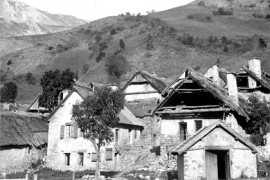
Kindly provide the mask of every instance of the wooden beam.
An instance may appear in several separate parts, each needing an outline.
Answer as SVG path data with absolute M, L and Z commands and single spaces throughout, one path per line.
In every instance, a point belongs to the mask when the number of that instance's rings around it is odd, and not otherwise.
M 124 95 L 131 95 L 142 94 L 146 94 L 159 93 L 156 91 L 148 91 L 144 92 L 134 92 L 128 93 L 124 93 Z
M 183 93 L 187 93 L 192 92 L 190 93 L 197 92 L 203 92 L 206 90 L 202 89 L 174 89 L 177 91 Z
M 192 109 L 199 109 L 214 108 L 221 108 L 221 106 L 219 105 L 212 105 L 196 106 L 189 106 L 184 105 L 180 106 L 171 106 L 159 108 L 159 110 L 166 109 L 173 109 L 171 110 L 181 109 L 185 110 Z
M 230 111 L 230 109 L 228 108 L 213 108 L 209 109 L 201 109 L 185 110 L 180 110 L 164 111 L 159 111 L 159 110 L 155 113 L 160 114 L 183 114 L 187 113 L 202 112 L 217 112 Z

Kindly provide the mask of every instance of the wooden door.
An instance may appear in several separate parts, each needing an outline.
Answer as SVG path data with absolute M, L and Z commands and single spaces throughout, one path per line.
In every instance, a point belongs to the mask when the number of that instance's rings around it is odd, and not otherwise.
M 218 175 L 217 158 L 217 154 L 215 154 L 209 151 L 205 151 L 205 155 L 206 171 L 206 179 L 209 180 L 218 180 Z

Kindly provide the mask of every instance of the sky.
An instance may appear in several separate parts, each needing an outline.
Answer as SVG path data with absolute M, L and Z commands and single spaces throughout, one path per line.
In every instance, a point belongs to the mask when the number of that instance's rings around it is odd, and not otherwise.
M 128 12 L 138 14 L 136 13 L 146 14 L 146 12 L 151 10 L 160 11 L 184 5 L 194 0 L 18 0 L 26 3 L 34 8 L 46 11 L 50 13 L 57 14 L 73 15 L 75 17 L 87 20 L 94 20 L 109 16 L 112 16 Z

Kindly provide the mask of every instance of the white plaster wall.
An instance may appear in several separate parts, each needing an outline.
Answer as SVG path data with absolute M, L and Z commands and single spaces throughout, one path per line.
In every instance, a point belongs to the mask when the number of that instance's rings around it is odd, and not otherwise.
M 257 176 L 257 170 L 256 155 L 251 152 L 250 150 L 240 149 L 233 149 L 231 152 L 230 156 L 231 164 L 231 178 L 234 179 L 239 178 L 242 176 L 249 178 L 256 178 Z
M 206 177 L 204 168 L 205 166 L 204 160 L 205 158 L 205 151 L 202 149 L 199 150 L 187 151 L 186 155 L 185 153 L 184 156 L 184 180 L 196 180 L 201 178 L 199 177 Z
M 161 99 L 161 95 L 149 84 L 142 84 L 138 85 L 129 85 L 126 89 L 124 93 L 127 93 L 125 96 L 126 101 L 132 101 L 146 99 L 156 98 L 157 99 Z M 144 93 L 146 94 L 132 94 L 128 95 L 128 93 Z M 152 92 L 153 93 L 148 93 L 148 92 Z

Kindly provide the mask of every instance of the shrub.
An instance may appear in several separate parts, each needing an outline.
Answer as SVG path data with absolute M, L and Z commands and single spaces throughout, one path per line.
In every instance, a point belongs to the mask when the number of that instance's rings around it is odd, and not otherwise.
M 153 56 L 151 53 L 147 52 L 144 54 L 145 59 L 146 58 L 149 58 Z
M 89 65 L 85 63 L 82 68 L 82 74 L 84 74 L 88 71 L 89 67 Z
M 12 61 L 10 60 L 8 60 L 7 65 L 11 65 L 12 63 Z
M 259 46 L 258 44 L 259 49 L 263 49 L 267 48 L 267 44 L 264 40 L 263 38 L 259 38 L 258 43 L 259 41 Z
M 17 85 L 13 82 L 10 81 L 10 82 L 5 83 L 0 92 L 0 101 L 3 102 L 15 102 L 16 96 L 17 98 L 18 89 Z
M 200 6 L 205 6 L 205 2 L 203 1 L 199 1 L 197 5 Z
M 48 49 L 51 50 L 55 47 L 52 46 L 49 46 Z
M 128 62 L 124 56 L 120 55 L 112 55 L 108 57 L 106 61 L 105 68 L 108 76 L 110 76 L 114 77 L 119 80 L 123 74 L 125 74 L 128 70 L 129 67 Z
M 267 14 L 265 17 L 265 19 L 270 21 L 270 14 Z
M 116 34 L 116 30 L 115 29 L 111 29 L 110 32 L 111 36 L 112 35 Z
M 124 39 L 120 39 L 119 44 L 120 48 L 123 49 L 125 48 L 125 44 L 123 40 Z
M 187 18 L 190 19 L 196 20 L 200 22 L 212 22 L 212 20 L 211 16 L 203 14 L 191 14 L 193 15 L 188 15 Z
M 219 7 L 217 11 L 213 11 L 212 14 L 216 16 L 219 15 L 233 15 L 233 9 L 229 9 L 227 10 L 224 8 L 220 7 L 220 9 Z
M 34 84 L 32 85 L 36 84 L 36 79 L 31 72 L 28 72 L 25 77 L 28 84 Z
M 264 18 L 264 15 L 256 12 L 255 11 L 252 15 L 253 17 L 261 19 Z
M 98 56 L 96 58 L 96 62 L 100 62 L 102 59 L 102 58 L 106 56 L 106 53 L 101 51 L 102 52 L 99 52 Z
M 107 42 L 101 42 L 99 45 L 99 51 L 103 51 L 104 50 L 108 47 Z
M 147 38 L 146 50 L 150 50 L 154 48 L 153 43 L 153 39 L 151 35 L 149 34 Z

